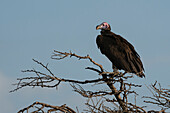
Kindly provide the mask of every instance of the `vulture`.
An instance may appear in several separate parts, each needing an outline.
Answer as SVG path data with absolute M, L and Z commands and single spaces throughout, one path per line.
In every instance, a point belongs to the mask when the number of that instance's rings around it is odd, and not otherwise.
M 116 33 L 111 32 L 111 28 L 109 24 L 105 22 L 104 22 L 101 24 L 96 26 L 96 30 L 101 29 L 101 35 L 98 35 L 96 39 L 96 41 L 97 45 L 103 55 L 104 54 L 112 63 L 112 65 L 113 71 L 122 70 L 123 70 L 128 73 L 132 73 L 142 78 L 145 77 L 144 73 L 144 68 L 139 55 L 136 51 L 132 44 L 131 44 L 125 39 L 119 35 L 115 34 Z

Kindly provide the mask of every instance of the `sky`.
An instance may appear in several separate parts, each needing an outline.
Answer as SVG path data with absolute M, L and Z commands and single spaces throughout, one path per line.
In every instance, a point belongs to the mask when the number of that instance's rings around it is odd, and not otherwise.
M 36 101 L 38 101 L 53 105 L 59 105 L 66 104 L 74 109 L 78 106 L 81 111 L 84 107 L 85 99 L 78 94 L 72 91 L 73 89 L 67 84 L 61 84 L 57 90 L 53 89 L 31 88 L 27 87 L 12 93 L 8 92 L 16 87 L 11 85 L 18 82 L 16 79 L 27 76 L 31 76 L 31 74 L 22 73 L 21 70 L 32 69 L 38 69 L 41 71 L 45 71 L 41 67 L 35 64 L 32 60 L 33 58 L 45 64 L 49 62 L 49 67 L 58 77 L 82 80 L 98 78 L 98 74 L 84 69 L 88 66 L 93 66 L 90 62 L 83 60 L 78 60 L 75 58 L 69 58 L 59 61 L 52 60 L 51 57 L 53 50 L 65 51 L 67 52 L 71 51 L 77 54 L 84 56 L 88 54 L 97 62 L 103 65 L 107 71 L 112 71 L 110 61 L 105 56 L 101 54 L 96 44 L 96 37 L 100 32 L 95 29 L 97 25 L 103 22 L 108 22 L 111 26 L 113 32 L 122 36 L 134 45 L 135 49 L 139 54 L 144 65 L 146 78 L 144 79 L 134 77 L 133 82 L 144 85 L 139 91 L 140 96 L 151 95 L 151 94 L 145 85 L 149 85 L 157 80 L 163 87 L 168 88 L 170 84 L 169 69 L 170 71 L 170 35 L 169 31 L 170 21 L 170 13 L 169 0 L 159 1 L 161 0 L 127 0 L 129 1 L 121 0 L 92 0 L 94 1 L 86 0 L 83 1 L 77 0 L 68 1 L 64 0 L 14 0 L 0 0 L 0 63 L 0 108 L 3 113 L 8 113 L 15 112 L 31 104 Z M 139 96 L 139 104 L 142 105 L 141 100 Z M 146 109 L 157 108 L 159 107 L 151 107 Z

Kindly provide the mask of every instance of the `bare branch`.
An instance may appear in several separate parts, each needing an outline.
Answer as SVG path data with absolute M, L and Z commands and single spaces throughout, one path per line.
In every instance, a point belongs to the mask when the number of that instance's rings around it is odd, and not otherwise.
M 18 112 L 18 113 L 22 113 L 27 112 L 30 110 L 32 110 L 30 109 L 34 107 L 38 109 L 39 110 L 35 110 L 31 113 L 38 113 L 36 112 L 41 111 L 45 113 L 44 109 L 45 111 L 44 107 L 45 108 L 47 109 L 46 113 L 47 113 L 48 110 L 48 113 L 50 113 L 50 111 L 57 111 L 55 112 L 60 111 L 66 113 L 76 113 L 74 110 L 69 107 L 65 105 L 59 106 L 55 106 L 44 103 L 38 102 L 34 102 L 34 103 L 27 107 L 22 109 L 19 111 Z M 40 106 L 42 107 L 37 107 Z
M 16 84 L 12 84 L 17 86 L 17 88 L 16 89 L 9 91 L 12 92 L 17 91 L 17 90 L 22 88 L 25 87 L 29 86 L 30 88 L 30 86 L 34 87 L 38 86 L 43 87 L 52 88 L 56 87 L 56 89 L 58 85 L 62 82 L 78 83 L 81 84 L 96 83 L 104 80 L 101 78 L 96 79 L 92 80 L 88 80 L 82 81 L 67 79 L 57 77 L 53 74 L 49 68 L 42 63 L 38 61 L 33 59 L 34 63 L 35 62 L 41 66 L 50 73 L 49 74 L 49 75 L 36 70 L 35 69 L 31 70 L 25 70 L 21 72 L 28 73 L 35 73 L 36 76 L 35 77 L 31 77 L 19 78 L 16 80 L 20 81 Z M 52 83 L 54 84 L 51 84 Z
M 99 97 L 103 96 L 108 95 L 113 95 L 113 93 L 112 92 L 102 91 L 95 91 L 97 92 L 90 91 L 86 91 L 83 87 L 78 84 L 76 84 L 72 83 L 74 84 L 70 84 L 73 88 L 75 92 L 79 93 L 80 94 L 84 97 L 90 98 L 95 97 L 101 96 Z M 76 87 L 75 85 L 76 85 L 78 86 Z
M 149 86 L 151 87 L 146 87 L 152 92 L 153 96 L 154 97 L 144 96 L 143 97 L 143 98 L 148 99 L 150 100 L 146 100 L 143 102 L 148 103 L 160 106 L 162 110 L 166 110 L 170 108 L 170 93 L 168 89 L 165 89 L 161 88 L 161 86 L 159 82 L 158 84 L 159 88 L 155 87 L 157 86 L 157 81 L 152 85 Z
M 53 59 L 60 60 L 65 58 L 69 56 L 72 57 L 73 56 L 79 59 L 79 60 L 82 59 L 89 59 L 89 61 L 93 63 L 95 65 L 99 67 L 102 73 L 104 71 L 103 66 L 95 62 L 89 55 L 85 56 L 80 56 L 75 54 L 70 51 L 70 53 L 64 52 L 62 52 L 54 50 L 54 52 L 51 58 Z

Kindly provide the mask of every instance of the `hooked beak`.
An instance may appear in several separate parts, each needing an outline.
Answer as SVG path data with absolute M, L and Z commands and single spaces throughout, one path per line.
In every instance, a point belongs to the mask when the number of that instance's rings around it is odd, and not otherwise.
M 96 31 L 97 30 L 102 28 L 102 25 L 97 25 L 96 27 Z

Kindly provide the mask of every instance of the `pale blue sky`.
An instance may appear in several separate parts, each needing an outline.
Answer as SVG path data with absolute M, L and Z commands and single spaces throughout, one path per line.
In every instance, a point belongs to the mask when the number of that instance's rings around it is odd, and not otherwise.
M 30 59 L 34 58 L 44 63 L 49 63 L 49 67 L 57 76 L 62 77 L 84 80 L 99 77 L 96 73 L 83 69 L 91 64 L 87 61 L 79 61 L 75 58 L 58 61 L 51 60 L 50 57 L 54 49 L 62 51 L 72 51 L 80 55 L 85 55 L 89 54 L 95 61 L 103 65 L 106 70 L 111 71 L 111 64 L 104 55 L 103 57 L 97 47 L 95 41 L 99 31 L 95 31 L 95 26 L 105 21 L 111 25 L 112 31 L 122 36 L 132 43 L 141 57 L 144 64 L 146 79 L 136 78 L 132 80 L 137 83 L 148 85 L 156 80 L 161 83 L 163 87 L 168 87 L 170 79 L 169 75 L 170 65 L 170 32 L 169 28 L 170 24 L 170 0 L 159 1 L 161 0 L 139 0 L 141 1 L 133 0 L 118 0 L 110 0 L 106 1 L 102 0 L 87 0 L 83 1 L 77 0 L 30 0 L 0 0 L 0 49 L 1 55 L 0 62 L 0 108 L 3 113 L 7 113 L 14 112 L 36 101 L 45 102 L 51 104 L 60 105 L 65 103 L 75 109 L 75 106 L 79 106 L 82 110 L 84 101 L 81 96 L 73 92 L 70 86 L 65 84 L 62 84 L 57 91 L 53 89 L 27 88 L 22 89 L 17 92 L 8 94 L 9 90 L 16 88 L 10 85 L 16 82 L 16 79 L 20 77 L 24 77 L 28 74 L 21 73 L 21 70 L 34 68 L 41 69 Z M 148 93 L 148 89 L 144 88 L 138 91 L 142 96 Z

